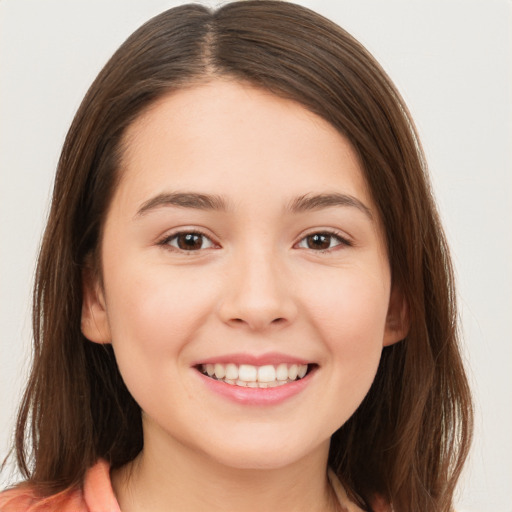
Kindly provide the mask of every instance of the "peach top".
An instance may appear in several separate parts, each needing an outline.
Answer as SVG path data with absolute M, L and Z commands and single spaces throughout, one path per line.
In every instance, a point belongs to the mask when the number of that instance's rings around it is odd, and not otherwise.
M 36 496 L 32 487 L 23 484 L 0 494 L 0 512 L 121 512 L 112 488 L 110 478 L 110 466 L 106 461 L 100 460 L 86 472 L 83 487 L 68 489 L 50 497 L 41 499 Z
M 32 487 L 23 484 L 15 488 L 0 493 L 0 512 L 121 512 L 111 484 L 109 464 L 105 460 L 100 460 L 86 472 L 83 487 L 79 488 L 68 489 L 46 498 L 38 498 Z M 329 470 L 328 476 L 343 512 L 362 512 L 360 508 L 349 500 L 344 489 L 333 471 Z M 379 511 L 386 512 L 387 507 L 377 507 Z

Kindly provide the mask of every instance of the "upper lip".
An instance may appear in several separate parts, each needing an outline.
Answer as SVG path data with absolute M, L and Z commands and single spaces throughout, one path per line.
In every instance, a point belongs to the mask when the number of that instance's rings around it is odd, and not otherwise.
M 276 365 L 283 363 L 304 365 L 305 364 L 311 364 L 311 361 L 298 357 L 276 352 L 271 352 L 267 353 L 261 354 L 234 353 L 215 356 L 199 360 L 192 365 L 197 366 L 203 364 L 224 364 L 231 363 L 239 365 L 246 364 L 255 366 Z

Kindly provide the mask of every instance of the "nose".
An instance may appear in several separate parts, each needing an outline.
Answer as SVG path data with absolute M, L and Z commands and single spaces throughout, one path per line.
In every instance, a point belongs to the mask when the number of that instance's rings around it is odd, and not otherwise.
M 297 305 L 295 300 L 293 283 L 283 265 L 275 255 L 262 250 L 259 254 L 253 252 L 246 257 L 234 257 L 229 270 L 225 275 L 223 293 L 218 310 L 222 321 L 234 327 L 243 328 L 253 331 L 263 331 L 270 328 L 283 327 L 293 322 L 297 314 Z

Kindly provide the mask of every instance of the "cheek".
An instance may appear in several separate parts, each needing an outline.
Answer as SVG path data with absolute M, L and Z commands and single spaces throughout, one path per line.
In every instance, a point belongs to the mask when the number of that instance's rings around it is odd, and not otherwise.
M 344 376 L 357 380 L 373 378 L 379 362 L 383 344 L 389 300 L 389 279 L 385 271 L 378 275 L 366 273 L 356 268 L 340 272 L 321 282 L 317 282 L 316 291 L 308 294 L 309 311 L 312 323 L 320 334 L 328 350 L 330 359 L 342 370 Z
M 139 265 L 144 271 L 139 273 L 135 267 L 130 269 L 119 267 L 110 269 L 109 280 L 105 285 L 107 308 L 112 338 L 112 342 L 120 368 L 125 368 L 129 371 L 130 366 L 137 366 L 138 378 L 155 379 L 160 371 L 166 375 L 178 365 L 184 348 L 203 323 L 211 301 L 212 293 L 200 278 L 184 272 L 173 272 L 165 266 L 154 269 L 148 266 Z M 126 280 L 125 275 L 131 276 Z
M 184 383 L 184 360 L 189 342 L 202 327 L 213 295 L 200 279 L 184 272 L 176 272 L 165 266 L 154 268 L 148 265 L 133 266 L 129 269 L 120 265 L 116 269 L 110 268 L 109 279 L 105 284 L 107 308 L 114 352 L 119 369 L 127 388 L 144 411 L 154 411 L 162 409 L 162 393 L 165 393 L 165 400 L 169 410 L 182 410 L 195 401 Z M 172 421 L 167 417 L 166 422 Z

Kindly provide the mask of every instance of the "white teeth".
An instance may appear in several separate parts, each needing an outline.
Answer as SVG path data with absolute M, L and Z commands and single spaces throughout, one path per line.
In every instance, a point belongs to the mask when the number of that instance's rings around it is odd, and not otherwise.
M 251 365 L 244 365 L 244 364 L 239 366 L 239 379 L 247 382 L 256 381 L 257 379 L 257 371 L 258 371 L 256 367 Z
M 225 375 L 226 379 L 235 380 L 237 380 L 239 376 L 239 372 L 238 367 L 234 364 L 231 363 L 226 365 L 226 371 Z
M 266 383 L 275 381 L 276 379 L 276 369 L 271 365 L 265 365 L 267 366 L 262 366 L 258 368 L 257 373 L 257 380 L 261 383 L 266 382 Z
M 308 368 L 307 364 L 300 365 L 294 364 L 289 365 L 282 363 L 276 366 L 272 365 L 266 365 L 258 367 L 253 365 L 243 364 L 239 366 L 233 363 L 223 364 L 222 363 L 202 365 L 201 369 L 203 373 L 211 377 L 229 384 L 245 387 L 256 387 L 263 388 L 274 387 L 286 384 L 302 378 L 306 375 Z
M 307 365 L 299 365 L 298 368 L 298 376 L 300 379 L 304 377 L 306 375 L 307 371 Z
M 288 366 L 284 363 L 277 366 L 276 373 L 277 380 L 282 381 L 284 381 L 288 379 Z
M 215 364 L 214 372 L 217 379 L 221 379 L 225 377 L 225 366 L 221 364 Z

